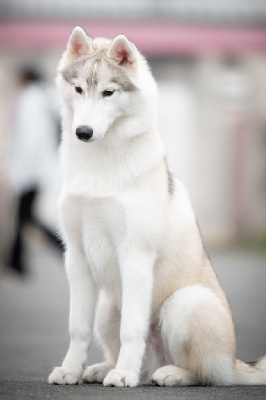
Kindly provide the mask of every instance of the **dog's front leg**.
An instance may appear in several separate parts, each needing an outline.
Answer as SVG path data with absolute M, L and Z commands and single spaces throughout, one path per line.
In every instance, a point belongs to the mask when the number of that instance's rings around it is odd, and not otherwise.
M 70 287 L 70 319 L 69 317 L 70 343 L 69 348 L 61 367 L 56 367 L 50 375 L 48 379 L 49 383 L 54 384 L 77 384 L 84 370 L 87 358 L 88 351 L 91 346 L 93 325 L 97 295 L 97 291 L 93 282 L 89 268 L 82 253 L 77 249 L 68 249 L 66 253 L 66 269 Z
M 147 251 L 138 250 L 134 251 L 129 251 L 119 260 L 120 264 L 122 283 L 122 308 L 120 334 L 121 346 L 119 355 L 116 367 L 108 373 L 103 382 L 105 386 L 136 386 L 138 383 L 142 361 L 145 349 L 146 336 L 148 330 L 152 291 L 153 269 L 155 255 Z

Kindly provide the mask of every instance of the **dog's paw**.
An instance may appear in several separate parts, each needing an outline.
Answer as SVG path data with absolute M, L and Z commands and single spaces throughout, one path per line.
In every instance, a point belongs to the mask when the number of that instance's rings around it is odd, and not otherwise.
M 84 383 L 102 383 L 104 379 L 110 370 L 114 367 L 112 363 L 102 362 L 104 363 L 100 363 L 87 367 L 83 375 L 82 379 Z
M 174 366 L 168 365 L 170 366 L 165 366 L 156 370 L 152 377 L 152 383 L 156 385 L 163 386 L 178 386 L 182 384 L 182 377 L 183 376 L 178 373 L 178 368 Z
M 112 369 L 105 378 L 103 382 L 104 386 L 128 387 L 133 387 L 137 386 L 138 382 L 138 375 L 127 370 L 116 369 Z
M 187 386 L 199 384 L 197 380 L 188 370 L 174 366 L 175 365 L 167 365 L 156 370 L 152 377 L 152 383 L 156 385 L 163 386 Z
M 69 384 L 69 385 L 73 384 L 77 384 L 79 381 L 79 375 L 76 371 L 69 369 L 61 367 L 55 367 L 53 371 L 49 376 L 47 381 L 51 384 L 61 384 L 65 385 Z

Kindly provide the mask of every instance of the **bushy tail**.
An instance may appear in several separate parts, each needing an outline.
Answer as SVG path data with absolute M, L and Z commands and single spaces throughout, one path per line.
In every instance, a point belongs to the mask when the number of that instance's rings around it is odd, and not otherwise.
M 248 363 L 243 362 L 239 360 L 236 360 L 235 370 L 236 374 L 236 380 L 235 384 L 242 385 L 266 385 L 266 356 L 264 356 L 264 357 L 256 361 Z

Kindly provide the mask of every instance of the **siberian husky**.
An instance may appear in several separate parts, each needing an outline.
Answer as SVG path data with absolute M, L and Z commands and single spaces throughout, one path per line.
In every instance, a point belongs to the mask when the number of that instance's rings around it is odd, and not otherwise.
M 158 129 L 157 112 L 157 87 L 146 61 L 134 45 L 122 34 L 111 40 L 100 38 L 92 39 L 79 27 L 75 27 L 58 68 L 58 84 L 62 99 L 62 122 L 63 128 L 61 154 L 63 184 L 60 202 L 62 233 L 66 246 L 65 265 L 70 287 L 70 346 L 61 367 L 56 367 L 48 378 L 50 384 L 75 384 L 79 382 L 103 382 L 103 386 L 135 386 L 142 382 L 152 382 L 160 386 L 197 385 L 266 384 L 266 357 L 250 365 L 235 358 L 235 334 L 230 308 L 205 251 L 186 189 L 180 181 L 168 171 L 164 150 Z M 94 327 L 97 332 L 105 354 L 104 362 L 86 368 L 88 352 L 91 345 Z

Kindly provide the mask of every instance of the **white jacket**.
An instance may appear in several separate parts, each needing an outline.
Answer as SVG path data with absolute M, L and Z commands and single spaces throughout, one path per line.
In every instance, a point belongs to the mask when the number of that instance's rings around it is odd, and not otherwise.
M 23 89 L 18 98 L 14 123 L 14 136 L 11 142 L 11 179 L 14 185 L 15 191 L 21 192 L 31 188 L 33 186 L 37 186 L 43 190 L 49 183 L 53 176 L 58 173 L 58 161 L 56 145 L 56 124 L 50 108 L 50 102 L 48 92 L 44 86 L 40 84 L 32 83 Z

